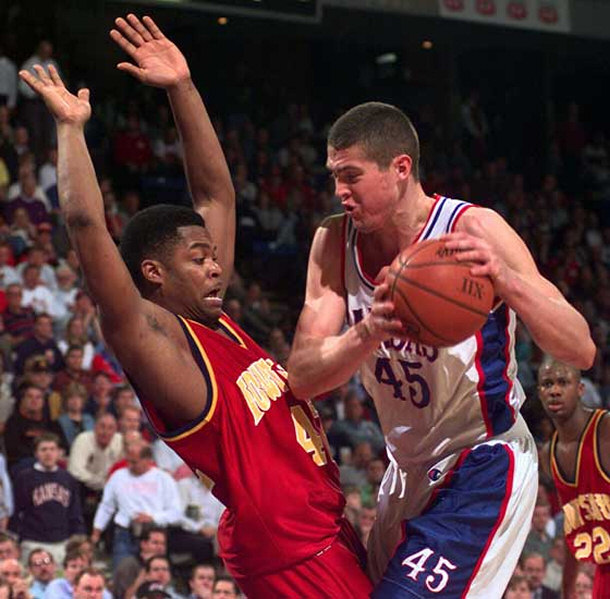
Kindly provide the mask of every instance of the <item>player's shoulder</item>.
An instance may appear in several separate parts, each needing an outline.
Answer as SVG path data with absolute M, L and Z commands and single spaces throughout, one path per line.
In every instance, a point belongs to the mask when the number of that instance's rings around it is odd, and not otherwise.
M 599 418 L 598 427 L 598 435 L 601 442 L 610 445 L 610 412 L 607 410 L 603 410 L 603 412 Z
M 324 218 L 318 227 L 318 230 L 342 230 L 346 218 L 346 214 L 334 214 L 328 216 Z
M 506 223 L 505 219 L 496 211 L 490 208 L 474 204 L 470 204 L 468 208 L 457 222 L 455 227 L 456 231 L 465 230 L 468 226 L 477 225 L 481 227 L 485 227 L 503 224 Z
M 329 216 L 324 219 L 317 228 L 314 238 L 313 247 L 319 251 L 324 251 L 337 244 L 341 244 L 343 237 L 343 233 L 347 217 L 343 214 Z

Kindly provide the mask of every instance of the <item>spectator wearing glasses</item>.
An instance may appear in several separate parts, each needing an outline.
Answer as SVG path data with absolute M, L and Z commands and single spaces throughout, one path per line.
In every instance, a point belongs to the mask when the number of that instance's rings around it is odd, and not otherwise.
M 56 563 L 51 553 L 41 548 L 35 548 L 30 553 L 28 559 L 28 568 L 32 579 L 29 589 L 30 595 L 32 599 L 44 599 L 46 589 L 50 583 L 55 578 L 56 570 Z

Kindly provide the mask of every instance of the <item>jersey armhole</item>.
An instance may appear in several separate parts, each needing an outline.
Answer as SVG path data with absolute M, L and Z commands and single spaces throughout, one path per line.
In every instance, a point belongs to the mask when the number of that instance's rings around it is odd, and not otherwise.
M 608 418 L 608 412 L 600 409 L 600 414 L 597 419 L 595 426 L 594 435 L 594 445 L 593 449 L 596 466 L 600 474 L 604 479 L 608 483 L 610 483 L 610 474 L 604 469 L 601 458 L 600 436 L 598 433 L 601 423 L 604 418 Z
M 210 422 L 216 410 L 218 398 L 218 387 L 214 371 L 203 347 L 186 319 L 176 315 L 188 341 L 191 353 L 203 376 L 206 388 L 206 404 L 199 416 L 179 427 L 172 429 L 167 428 L 157 408 L 148 400 L 139 395 L 142 405 L 156 433 L 165 441 L 173 442 L 184 438 L 196 432 Z M 134 386 L 137 394 L 138 389 Z

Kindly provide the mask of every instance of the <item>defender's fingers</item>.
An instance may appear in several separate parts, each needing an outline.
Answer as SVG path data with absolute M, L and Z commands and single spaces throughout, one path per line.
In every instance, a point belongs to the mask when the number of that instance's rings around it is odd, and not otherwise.
M 138 33 L 145 42 L 153 39 L 152 35 L 149 31 L 142 23 L 137 16 L 132 13 L 127 15 L 127 20 L 129 23 Z
M 43 86 L 43 84 L 38 80 L 36 76 L 29 71 L 25 70 L 21 70 L 19 73 L 20 78 L 24 81 L 35 91 L 39 93 Z
M 50 64 L 48 68 L 49 73 L 51 79 L 55 85 L 61 87 L 65 87 L 65 86 L 57 70 L 54 65 Z
M 34 71 L 35 70 L 39 80 L 44 84 L 49 86 L 52 82 L 45 69 L 40 65 L 37 64 L 33 66 Z
M 166 38 L 162 32 L 150 16 L 144 16 L 142 20 L 144 24 L 153 37 L 155 39 L 160 40 Z
M 128 55 L 133 57 L 137 50 L 136 46 L 135 46 L 116 29 L 112 29 L 110 32 L 110 36 L 117 45 L 123 49 Z
M 142 37 L 126 20 L 120 17 L 115 20 L 115 24 L 121 32 L 133 45 L 137 47 L 141 46 L 144 42 Z
M 143 70 L 136 66 L 130 63 L 126 62 L 121 63 L 117 64 L 117 68 L 122 71 L 126 72 L 138 79 L 142 79 L 143 74 Z

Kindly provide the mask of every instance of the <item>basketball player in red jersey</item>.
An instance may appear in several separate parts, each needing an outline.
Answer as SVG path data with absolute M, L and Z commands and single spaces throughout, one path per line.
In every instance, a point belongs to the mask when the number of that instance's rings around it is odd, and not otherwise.
M 117 65 L 141 81 L 166 90 L 184 146 L 186 171 L 196 211 L 176 206 L 157 206 L 138 213 L 128 224 L 121 243 L 122 259 L 105 226 L 102 200 L 82 130 L 91 113 L 88 89 L 72 95 L 64 86 L 56 71 L 35 67 L 36 75 L 23 71 L 19 74 L 43 99 L 57 122 L 59 158 L 58 169 L 61 209 L 90 291 L 99 306 L 104 336 L 120 360 L 158 432 L 200 477 L 212 480 L 216 497 L 227 506 L 217 534 L 222 558 L 248 597 L 368 598 L 371 585 L 359 564 L 356 535 L 343 517 L 344 499 L 340 491 L 338 469 L 330 457 L 320 422 L 310 402 L 296 399 L 287 385 L 287 373 L 222 312 L 222 299 L 233 265 L 235 230 L 235 200 L 230 175 L 221 149 L 200 96 L 192 82 L 187 62 L 174 44 L 167 39 L 150 18 L 117 19 L 110 36 L 135 61 Z
M 563 576 L 563 597 L 571 599 L 578 570 L 577 561 L 591 562 L 597 565 L 594 583 L 593 599 L 610 599 L 610 417 L 606 410 L 592 410 L 585 408 L 581 402 L 583 387 L 579 370 L 547 357 L 538 371 L 538 393 L 545 410 L 554 423 L 556 430 L 549 445 L 544 448 L 541 460 L 541 469 L 552 476 L 564 511 L 564 532 L 568 550 Z

